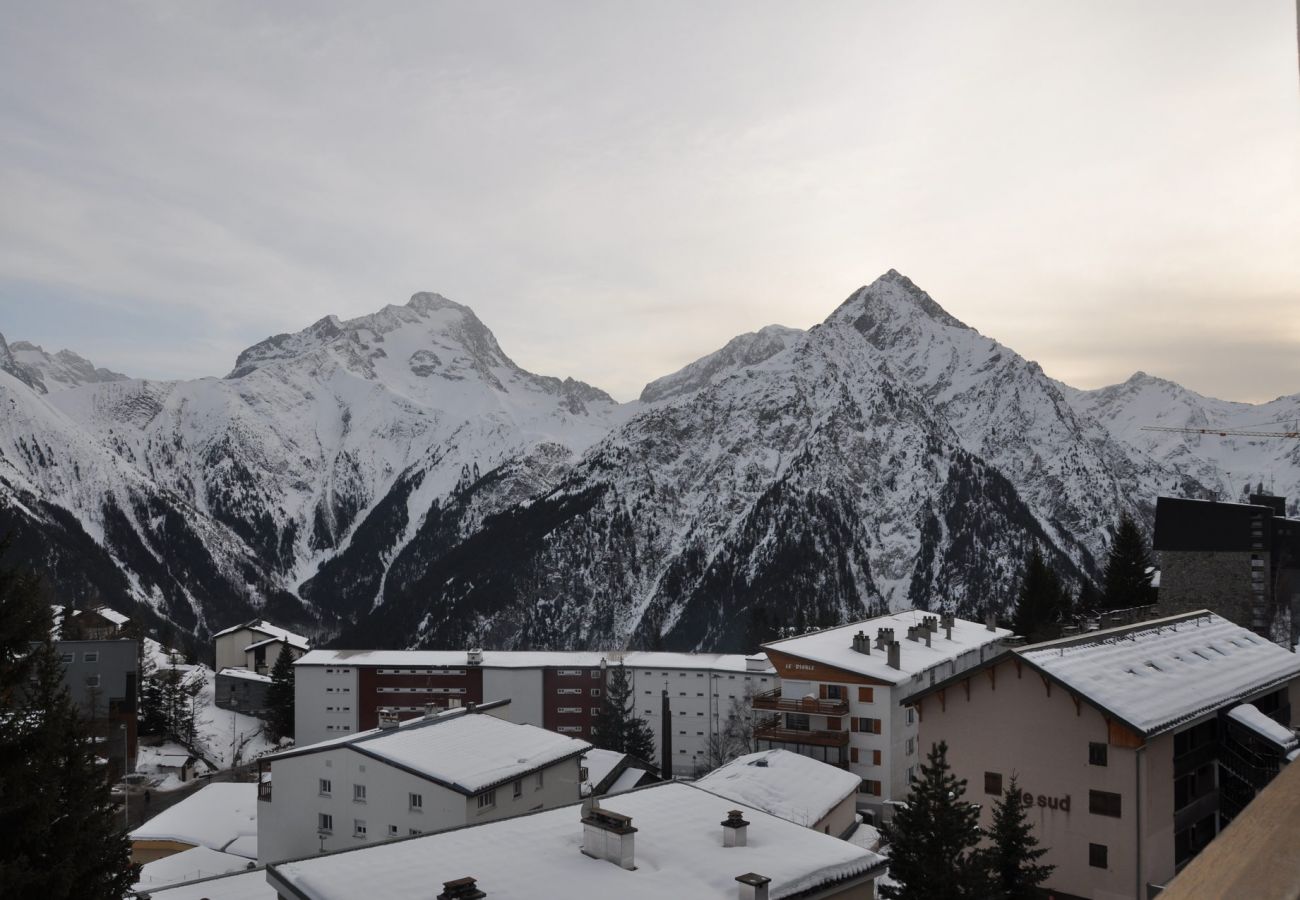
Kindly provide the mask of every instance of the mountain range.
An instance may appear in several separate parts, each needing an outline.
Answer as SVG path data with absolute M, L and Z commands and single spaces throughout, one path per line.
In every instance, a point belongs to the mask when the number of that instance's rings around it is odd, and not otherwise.
M 1257 405 L 1214 400 L 1141 372 L 1119 385 L 1084 392 L 1050 379 L 1038 365 L 954 318 L 909 279 L 892 270 L 850 296 L 811 330 L 768 326 L 647 385 L 637 400 L 621 404 L 590 384 L 528 373 L 511 360 L 471 309 L 433 293 L 348 321 L 329 316 L 299 332 L 271 337 L 241 352 L 227 377 L 179 381 L 138 380 L 96 366 L 74 353 L 0 341 L 0 532 L 10 533 L 11 556 L 34 564 L 59 603 L 106 602 L 198 638 L 256 614 L 310 630 L 340 646 L 552 648 L 611 647 L 744 650 L 786 628 L 808 628 L 908 605 L 969 615 L 1010 607 L 1020 563 L 1036 542 L 1069 583 L 1097 579 L 1113 524 L 1124 511 L 1150 526 L 1157 495 L 1239 498 L 1261 484 L 1293 499 L 1300 493 L 1300 444 L 1143 431 L 1141 425 L 1235 428 L 1300 418 L 1300 394 Z

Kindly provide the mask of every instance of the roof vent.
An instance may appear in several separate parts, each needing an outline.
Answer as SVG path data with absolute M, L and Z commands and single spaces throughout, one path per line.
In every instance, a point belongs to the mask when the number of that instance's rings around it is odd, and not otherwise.
M 770 664 L 766 656 L 762 654 L 746 657 L 746 671 L 751 672 L 764 672 L 768 670 Z
M 398 713 L 394 708 L 388 707 L 382 707 L 378 709 L 378 727 L 383 730 L 394 729 L 398 727 L 399 721 Z
M 467 652 L 467 664 L 471 666 L 478 666 L 483 664 L 483 650 L 480 648 L 470 648 Z
M 747 845 L 747 828 L 749 823 L 744 820 L 740 810 L 729 810 L 726 820 L 721 823 L 723 830 L 723 847 L 742 847 Z
M 443 893 L 438 894 L 436 900 L 480 900 L 487 897 L 486 893 L 478 889 L 475 878 L 469 876 L 444 883 Z
M 739 884 L 739 891 L 738 896 L 739 900 L 768 900 L 770 878 L 751 872 L 740 876 L 735 879 Z
M 986 614 L 985 619 L 986 629 L 991 632 L 996 631 L 996 613 L 990 609 Z

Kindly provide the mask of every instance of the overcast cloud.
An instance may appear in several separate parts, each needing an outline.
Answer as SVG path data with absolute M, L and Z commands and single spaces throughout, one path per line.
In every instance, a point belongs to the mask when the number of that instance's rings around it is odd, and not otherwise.
M 1141 368 L 1214 396 L 1254 401 L 1300 391 L 1300 104 L 1294 3 L 1289 0 L 1042 0 L 966 2 L 326 3 L 155 2 L 66 4 L 5 2 L 0 60 L 0 329 L 7 337 L 74 349 L 103 365 L 149 378 L 225 374 L 239 350 L 271 333 L 299 329 L 328 313 L 354 317 L 430 289 L 472 306 L 518 363 L 541 373 L 582 378 L 627 400 L 651 380 L 765 323 L 809 326 L 890 266 L 908 274 L 952 313 L 1081 388 L 1116 382 Z

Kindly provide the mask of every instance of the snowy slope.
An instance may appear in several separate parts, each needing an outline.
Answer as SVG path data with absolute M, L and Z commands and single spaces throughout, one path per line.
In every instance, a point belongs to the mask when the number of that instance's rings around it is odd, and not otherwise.
M 1259 487 L 1288 498 L 1290 515 L 1300 515 L 1300 440 L 1256 437 L 1195 435 L 1141 430 L 1144 425 L 1184 428 L 1221 428 L 1226 430 L 1295 431 L 1300 420 L 1300 394 L 1281 397 L 1267 403 L 1253 404 L 1210 399 L 1169 381 L 1139 372 L 1123 383 L 1086 392 L 1062 386 L 1063 392 L 1075 410 L 1104 424 L 1116 441 L 1208 486 L 1224 500 L 1241 500 Z

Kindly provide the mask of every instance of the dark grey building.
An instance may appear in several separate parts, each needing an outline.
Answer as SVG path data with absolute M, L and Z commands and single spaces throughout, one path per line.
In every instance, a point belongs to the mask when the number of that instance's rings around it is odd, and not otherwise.
M 1288 647 L 1295 645 L 1300 614 L 1300 520 L 1285 517 L 1285 498 L 1253 494 L 1247 504 L 1159 497 L 1153 546 L 1159 558 L 1161 577 L 1157 600 L 1159 615 L 1169 615 L 1205 608 Z
M 269 676 L 256 673 L 246 669 L 236 668 L 224 668 L 217 673 L 215 702 L 218 707 L 258 717 L 268 716 L 267 693 L 272 680 Z
M 139 644 L 136 640 L 113 639 L 109 640 L 61 640 L 54 643 L 64 668 L 64 681 L 72 698 L 92 726 L 92 732 L 102 743 L 101 756 L 107 758 L 115 778 L 134 769 L 136 756 L 138 669 Z

